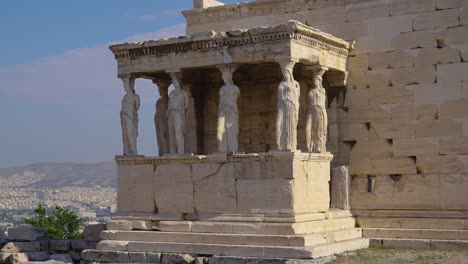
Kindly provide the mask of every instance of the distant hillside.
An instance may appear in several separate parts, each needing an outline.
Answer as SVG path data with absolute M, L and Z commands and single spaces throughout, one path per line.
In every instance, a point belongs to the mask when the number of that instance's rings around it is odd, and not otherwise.
M 101 162 L 103 163 L 87 164 L 63 163 L 43 163 L 17 167 L 5 168 L 0 168 L 0 178 L 8 178 L 13 177 L 17 179 L 22 177 L 27 178 L 33 178 L 28 185 L 32 187 L 35 186 L 39 187 L 56 188 L 67 186 L 90 187 L 97 186 L 97 185 L 105 187 L 116 187 L 117 183 L 117 170 L 114 162 Z

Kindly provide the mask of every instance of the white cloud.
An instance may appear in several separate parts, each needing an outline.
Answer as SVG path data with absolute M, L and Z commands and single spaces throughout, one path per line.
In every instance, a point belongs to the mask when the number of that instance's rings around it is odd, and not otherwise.
M 2 83 L 0 90 L 0 96 L 10 96 L 29 97 L 35 100 L 42 100 L 49 102 L 68 104 L 104 104 L 120 100 L 121 93 L 116 93 L 115 89 L 121 88 L 120 80 L 116 78 L 117 71 L 116 62 L 108 46 L 113 43 L 141 41 L 151 39 L 165 38 L 184 34 L 185 26 L 181 24 L 165 28 L 158 31 L 132 36 L 124 40 L 88 48 L 83 48 L 71 50 L 59 55 L 48 57 L 28 63 L 0 69 L 0 79 Z

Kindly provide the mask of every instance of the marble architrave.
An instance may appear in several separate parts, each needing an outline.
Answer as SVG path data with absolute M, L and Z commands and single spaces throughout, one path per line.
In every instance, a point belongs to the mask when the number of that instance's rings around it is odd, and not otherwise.
M 299 107 L 300 87 L 298 82 L 294 80 L 293 71 L 295 62 L 289 62 L 285 63 L 281 63 L 282 72 L 284 79 L 280 84 L 278 89 L 277 104 L 276 133 L 277 149 L 283 151 L 295 151 L 297 148 L 297 128 L 299 117 Z
M 170 73 L 175 90 L 169 94 L 168 112 L 168 122 L 169 144 L 169 149 L 171 154 L 185 154 L 185 127 L 188 107 L 189 105 L 189 98 L 186 92 L 181 89 L 180 73 Z
M 154 118 L 156 133 L 158 148 L 159 156 L 163 156 L 162 155 L 170 152 L 169 146 L 168 119 L 167 115 L 168 105 L 169 96 L 168 95 L 168 89 L 171 83 L 170 81 L 164 80 L 154 80 L 153 82 L 157 85 L 160 96 L 156 103 L 156 110 Z
M 328 119 L 326 107 L 326 92 L 322 84 L 324 74 L 328 69 L 324 67 L 318 66 L 313 68 L 313 84 L 310 88 L 307 95 L 307 110 L 306 133 L 307 148 L 308 152 L 322 153 L 326 152 L 326 147 L 328 123 Z
M 138 126 L 138 112 L 140 105 L 140 100 L 139 96 L 135 93 L 134 89 L 135 79 L 131 77 L 122 78 L 122 79 L 126 93 L 121 102 L 122 107 L 120 112 L 122 132 L 122 136 L 124 151 L 124 155 L 137 155 L 137 148 Z
M 240 94 L 239 88 L 233 82 L 233 73 L 237 67 L 231 65 L 227 66 L 218 67 L 221 72 L 224 83 L 219 92 L 219 99 L 220 101 L 218 109 L 218 126 L 217 131 L 218 151 L 223 153 L 232 152 L 238 152 L 239 120 L 239 114 L 237 102 Z

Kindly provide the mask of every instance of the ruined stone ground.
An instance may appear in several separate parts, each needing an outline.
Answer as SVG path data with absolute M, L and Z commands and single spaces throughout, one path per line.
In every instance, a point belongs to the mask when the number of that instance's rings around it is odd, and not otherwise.
M 345 254 L 339 255 L 337 257 L 334 261 L 329 262 L 329 264 L 372 264 L 376 263 L 381 264 L 404 264 L 408 263 L 427 264 L 468 264 L 468 252 L 458 251 L 443 251 L 429 250 L 407 249 L 401 249 L 379 248 L 372 247 L 367 249 Z

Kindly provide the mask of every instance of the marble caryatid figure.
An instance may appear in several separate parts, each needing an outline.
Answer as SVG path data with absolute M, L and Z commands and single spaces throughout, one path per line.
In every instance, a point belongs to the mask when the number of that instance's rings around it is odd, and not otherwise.
M 168 89 L 171 83 L 170 81 L 166 80 L 154 80 L 153 82 L 157 85 L 160 96 L 156 103 L 156 110 L 154 118 L 157 139 L 159 156 L 161 156 L 166 153 L 170 153 L 169 146 L 168 119 L 167 114 L 169 97 L 168 96 Z
M 283 151 L 295 151 L 297 148 L 297 129 L 299 114 L 299 107 L 300 87 L 298 82 L 294 80 L 293 71 L 295 63 L 294 62 L 290 62 L 281 65 L 284 80 L 279 85 L 278 92 L 276 128 L 277 149 Z
M 218 68 L 220 69 L 224 83 L 219 92 L 218 122 L 217 131 L 218 151 L 224 153 L 232 153 L 238 151 L 239 119 L 239 114 L 237 102 L 240 94 L 240 90 L 233 82 L 233 72 L 237 69 L 233 66 L 223 66 Z
M 175 90 L 172 91 L 169 96 L 168 109 L 167 113 L 168 119 L 169 147 L 169 152 L 172 154 L 181 154 L 185 153 L 185 126 L 188 106 L 189 104 L 189 99 L 187 93 L 181 89 L 180 73 L 170 73 Z
M 322 153 L 326 152 L 327 130 L 328 123 L 326 107 L 326 92 L 322 83 L 324 74 L 327 70 L 327 68 L 318 66 L 318 67 L 314 69 L 313 76 L 313 84 L 307 95 L 307 111 L 306 132 L 307 152 Z
M 139 96 L 135 93 L 134 89 L 135 79 L 131 77 L 122 78 L 126 93 L 121 102 L 122 107 L 120 112 L 122 132 L 122 137 L 124 149 L 124 155 L 137 155 L 137 148 L 138 126 L 138 112 L 140 105 L 140 100 Z
M 189 84 L 183 84 L 183 90 L 187 97 L 187 106 L 185 122 L 184 142 L 185 146 L 185 153 L 194 154 L 198 154 L 198 145 L 196 113 L 195 103 L 194 99 L 192 95 L 192 86 Z

